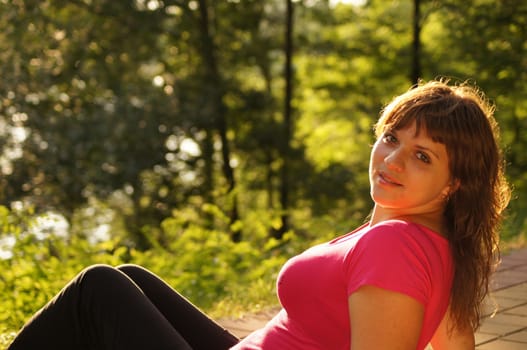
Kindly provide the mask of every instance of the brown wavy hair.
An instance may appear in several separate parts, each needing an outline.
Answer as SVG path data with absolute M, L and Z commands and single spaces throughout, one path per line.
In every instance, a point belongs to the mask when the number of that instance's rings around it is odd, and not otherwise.
M 504 163 L 499 144 L 499 129 L 494 117 L 495 108 L 478 88 L 465 82 L 451 86 L 447 80 L 435 80 L 417 85 L 405 93 L 393 99 L 383 110 L 380 118 L 375 127 L 377 137 L 387 130 L 404 128 L 415 121 L 417 132 L 423 130 L 435 141 L 445 145 L 449 159 L 449 167 L 452 178 L 459 182 L 459 187 L 448 197 L 444 212 L 447 235 L 451 248 L 455 268 L 450 305 L 450 310 L 454 328 L 462 329 L 468 326 L 475 330 L 480 326 L 482 301 L 488 293 L 490 276 L 499 260 L 499 236 L 498 232 L 503 213 L 510 199 L 510 189 L 504 175 Z

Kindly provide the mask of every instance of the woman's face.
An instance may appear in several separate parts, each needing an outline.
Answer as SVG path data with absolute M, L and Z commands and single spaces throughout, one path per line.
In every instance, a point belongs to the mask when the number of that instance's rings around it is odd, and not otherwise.
M 396 216 L 414 215 L 425 214 L 444 210 L 445 200 L 449 193 L 452 181 L 449 169 L 449 161 L 445 145 L 434 141 L 426 134 L 425 130 L 420 130 L 417 137 L 415 122 L 405 128 L 398 130 L 387 130 L 374 144 L 371 154 L 369 171 L 371 196 L 375 203 L 377 208 L 383 208 L 390 211 Z

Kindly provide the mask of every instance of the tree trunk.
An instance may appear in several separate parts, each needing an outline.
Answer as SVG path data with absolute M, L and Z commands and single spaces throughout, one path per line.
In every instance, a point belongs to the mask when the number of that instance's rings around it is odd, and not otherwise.
M 233 192 L 236 186 L 234 171 L 230 163 L 230 148 L 227 133 L 228 126 L 226 108 L 223 102 L 224 92 L 223 82 L 218 69 L 218 63 L 216 57 L 216 51 L 210 28 L 209 11 L 207 0 L 199 0 L 200 26 L 199 25 L 202 39 L 201 53 L 206 68 L 208 89 L 210 87 L 211 99 L 211 116 L 213 119 L 213 126 L 219 134 L 222 145 L 221 151 L 223 164 L 222 170 L 227 182 L 227 196 L 231 200 L 230 217 L 231 224 L 235 222 L 239 219 L 239 215 L 237 203 L 237 195 Z M 236 231 L 231 233 L 231 238 L 235 241 L 241 240 L 241 231 Z
M 279 239 L 283 237 L 284 233 L 288 231 L 290 227 L 289 216 L 289 164 L 291 160 L 292 115 L 292 105 L 291 107 L 293 77 L 292 66 L 293 44 L 293 15 L 294 9 L 292 0 L 286 0 L 287 4 L 285 39 L 285 66 L 284 73 L 285 85 L 284 114 L 283 127 L 284 133 L 282 143 L 282 153 L 283 161 L 281 171 L 281 180 L 280 197 L 282 214 L 281 215 L 281 229 L 275 232 L 275 236 Z
M 413 37 L 412 58 L 411 81 L 415 84 L 417 84 L 421 75 L 420 51 L 421 51 L 420 35 L 421 27 L 420 0 L 414 0 L 414 5 L 413 28 Z
M 213 195 L 212 195 L 215 183 L 213 167 L 214 158 L 213 155 L 214 151 L 213 142 L 213 134 L 212 130 L 206 130 L 205 137 L 202 142 L 202 156 L 205 161 L 204 166 L 204 172 L 205 182 L 203 186 L 204 196 L 204 200 L 208 203 L 213 203 Z

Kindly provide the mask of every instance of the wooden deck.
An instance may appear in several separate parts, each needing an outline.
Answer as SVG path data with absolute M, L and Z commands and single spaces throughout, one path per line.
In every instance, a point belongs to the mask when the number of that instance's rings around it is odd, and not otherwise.
M 498 305 L 498 312 L 492 318 L 488 315 L 484 318 L 482 326 L 476 334 L 476 349 L 481 350 L 527 350 L 527 248 L 514 251 L 504 257 L 501 265 L 494 277 L 494 282 L 492 287 L 494 300 Z

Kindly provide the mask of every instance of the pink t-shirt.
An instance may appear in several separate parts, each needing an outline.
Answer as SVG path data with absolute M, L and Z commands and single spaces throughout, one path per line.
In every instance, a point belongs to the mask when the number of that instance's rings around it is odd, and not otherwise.
M 252 333 L 231 349 L 240 350 L 279 350 L 299 349 L 306 350 L 349 349 L 351 334 L 348 309 L 348 297 L 361 286 L 370 285 L 406 294 L 423 304 L 425 308 L 423 325 L 417 349 L 424 349 L 432 337 L 448 306 L 453 275 L 453 266 L 448 240 L 424 226 L 402 221 L 393 220 L 383 222 L 371 227 L 365 224 L 352 232 L 326 243 L 315 246 L 289 260 L 280 271 L 277 282 L 277 293 L 283 308 L 265 327 Z

